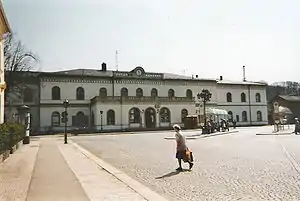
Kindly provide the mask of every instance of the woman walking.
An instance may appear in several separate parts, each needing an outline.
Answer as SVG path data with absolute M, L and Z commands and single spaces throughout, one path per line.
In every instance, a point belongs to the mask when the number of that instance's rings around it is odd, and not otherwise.
M 177 148 L 176 157 L 178 160 L 179 167 L 175 170 L 179 171 L 183 171 L 182 166 L 182 160 L 189 163 L 189 169 L 191 170 L 193 166 L 193 164 L 192 159 L 190 154 L 188 157 L 187 152 L 190 153 L 187 147 L 186 143 L 186 139 L 184 135 L 183 135 L 181 131 L 181 127 L 177 124 L 173 126 L 173 127 L 175 131 L 175 135 Z

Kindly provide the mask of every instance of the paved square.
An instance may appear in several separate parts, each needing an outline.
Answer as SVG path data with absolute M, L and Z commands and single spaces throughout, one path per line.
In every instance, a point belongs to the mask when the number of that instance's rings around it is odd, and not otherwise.
M 163 138 L 173 136 L 173 132 L 166 131 L 154 133 L 144 132 L 139 134 L 82 136 L 73 137 L 74 141 L 135 179 L 149 187 L 160 194 L 171 200 L 258 200 L 300 200 L 300 153 L 299 145 L 300 143 L 300 136 L 290 135 L 256 135 L 256 133 L 264 133 L 272 131 L 272 127 L 253 127 L 249 128 L 238 128 L 239 132 L 227 135 L 204 138 L 192 139 L 188 140 L 188 145 L 193 152 L 195 157 L 195 165 L 192 172 L 176 173 L 177 163 L 175 159 L 175 141 Z M 189 131 L 184 134 L 191 135 L 197 133 Z

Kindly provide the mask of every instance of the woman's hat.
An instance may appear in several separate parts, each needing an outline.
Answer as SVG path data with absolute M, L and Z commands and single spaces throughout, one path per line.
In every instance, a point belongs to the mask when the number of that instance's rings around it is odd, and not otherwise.
M 176 125 L 173 125 L 174 130 L 175 128 L 179 130 L 181 130 L 181 128 L 178 124 L 174 124 Z

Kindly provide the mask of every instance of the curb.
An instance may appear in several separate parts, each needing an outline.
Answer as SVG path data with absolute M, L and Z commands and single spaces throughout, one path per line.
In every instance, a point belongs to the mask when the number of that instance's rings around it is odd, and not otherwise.
M 149 188 L 143 185 L 137 181 L 131 178 L 121 171 L 109 164 L 104 161 L 87 150 L 73 141 L 74 140 L 69 140 L 70 144 L 71 144 L 82 153 L 87 157 L 97 164 L 99 166 L 112 175 L 125 184 L 130 188 L 143 197 L 147 200 L 152 201 L 168 201 L 168 200 L 164 198 Z
M 225 135 L 234 133 L 238 133 L 239 131 L 237 130 L 235 131 L 231 131 L 222 133 L 208 134 L 201 134 L 186 136 L 187 141 L 188 140 L 190 140 L 193 139 L 191 140 L 202 138 L 204 138 L 216 136 Z M 165 137 L 164 139 L 168 140 L 172 140 L 176 138 L 174 137 Z
M 210 134 L 200 135 L 199 134 L 199 138 L 204 138 L 216 136 L 225 135 L 236 133 L 240 132 L 237 130 L 235 131 L 231 131 L 223 133 Z
M 194 140 L 199 138 L 195 136 L 192 137 L 186 136 L 186 140 Z M 175 140 L 175 137 L 166 137 L 163 139 L 170 140 Z
M 291 135 L 294 133 L 258 133 L 255 135 Z

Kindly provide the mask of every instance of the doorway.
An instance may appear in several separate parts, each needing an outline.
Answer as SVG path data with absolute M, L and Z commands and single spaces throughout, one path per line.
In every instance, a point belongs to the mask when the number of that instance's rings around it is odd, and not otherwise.
M 145 124 L 146 128 L 155 128 L 156 126 L 156 113 L 154 108 L 147 108 L 145 111 Z

